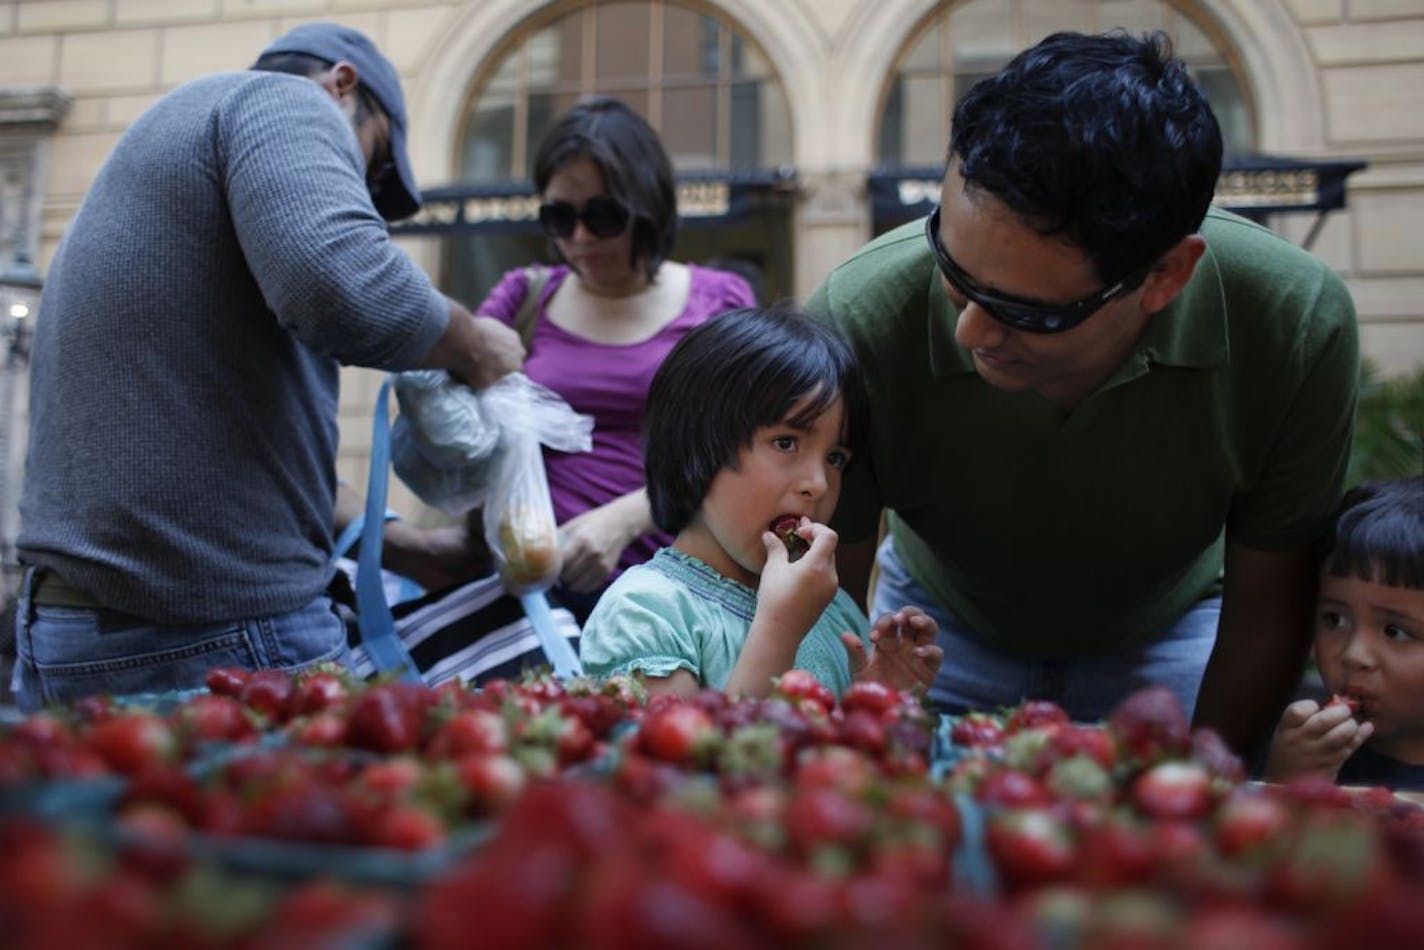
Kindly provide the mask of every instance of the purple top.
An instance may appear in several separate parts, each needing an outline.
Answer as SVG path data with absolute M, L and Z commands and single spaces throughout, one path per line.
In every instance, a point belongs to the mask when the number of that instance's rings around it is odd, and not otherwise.
M 544 457 L 556 522 L 560 523 L 642 487 L 646 483 L 640 441 L 647 394 L 653 375 L 672 347 L 695 326 L 727 310 L 755 305 L 754 293 L 742 278 L 731 273 L 690 265 L 690 286 L 687 304 L 681 313 L 649 339 L 631 344 L 610 344 L 593 341 L 563 329 L 547 319 L 548 302 L 571 271 L 567 265 L 551 266 L 538 306 L 538 318 L 523 371 L 531 379 L 559 393 L 576 411 L 594 417 L 592 452 L 568 454 L 544 448 Z M 512 324 L 530 286 L 525 268 L 508 271 L 475 312 Z M 624 552 L 614 577 L 626 567 L 648 560 L 657 549 L 671 543 L 672 538 L 657 532 L 636 539 Z

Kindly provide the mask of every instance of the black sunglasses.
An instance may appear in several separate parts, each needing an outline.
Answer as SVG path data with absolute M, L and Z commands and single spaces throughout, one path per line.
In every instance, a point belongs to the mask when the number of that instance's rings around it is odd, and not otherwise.
M 607 238 L 621 234 L 627 229 L 631 216 L 629 209 L 617 200 L 607 196 L 591 197 L 580 210 L 565 201 L 546 202 L 539 206 L 539 221 L 545 233 L 552 238 L 567 239 L 573 235 L 577 223 L 582 222 L 586 229 L 597 238 Z
M 1101 290 L 1074 303 L 1056 306 L 1039 304 L 1011 296 L 984 291 L 951 257 L 939 238 L 940 206 L 936 207 L 926 222 L 926 236 L 941 272 L 952 287 L 962 296 L 981 307 L 995 319 L 1015 329 L 1035 333 L 1056 333 L 1071 329 L 1081 323 L 1108 302 L 1134 290 L 1142 284 L 1155 265 L 1156 258 Z

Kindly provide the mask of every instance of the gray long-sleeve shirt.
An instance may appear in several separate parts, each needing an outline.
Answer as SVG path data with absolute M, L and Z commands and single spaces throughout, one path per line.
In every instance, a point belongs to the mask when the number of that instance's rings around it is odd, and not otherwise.
M 394 246 L 366 191 L 364 162 L 351 123 L 328 93 L 310 79 L 262 72 L 216 74 L 185 84 L 161 99 L 126 131 L 97 177 L 50 267 L 33 342 L 30 445 L 21 510 L 20 553 L 26 563 L 49 567 L 108 607 L 160 622 L 196 624 L 271 615 L 295 609 L 321 593 L 329 579 L 337 436 L 338 364 L 409 369 L 446 329 L 447 303 L 405 253 Z

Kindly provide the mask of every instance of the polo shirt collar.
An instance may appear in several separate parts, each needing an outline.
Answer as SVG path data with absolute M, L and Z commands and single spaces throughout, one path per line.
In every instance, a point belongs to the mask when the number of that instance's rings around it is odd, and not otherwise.
M 1151 319 L 1134 352 L 1114 376 L 1113 381 L 1121 382 L 1125 370 L 1130 378 L 1145 372 L 1150 364 L 1203 369 L 1224 365 L 1229 357 L 1227 326 L 1227 304 L 1219 268 L 1209 246 L 1198 263 L 1194 276 L 1176 299 Z M 943 283 L 935 269 L 930 269 L 928 335 L 931 373 L 937 377 L 975 373 L 972 355 L 955 340 L 954 333 L 958 312 L 949 299 Z

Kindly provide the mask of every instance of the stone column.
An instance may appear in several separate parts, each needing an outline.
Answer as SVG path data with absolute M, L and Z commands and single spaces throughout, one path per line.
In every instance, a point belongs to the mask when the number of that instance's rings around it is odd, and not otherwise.
M 29 334 L 37 317 L 39 281 L 34 265 L 38 258 L 40 215 L 49 138 L 68 110 L 71 98 L 54 86 L 0 86 L 0 285 L 0 393 L 0 577 L 7 606 L 19 575 L 14 544 L 18 531 L 18 505 L 28 425 L 27 402 L 28 381 L 27 364 Z M 0 645 L 6 644 L 13 633 L 7 610 L 0 620 Z

